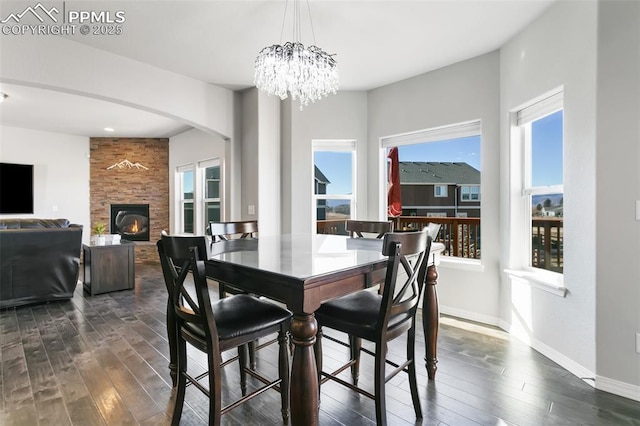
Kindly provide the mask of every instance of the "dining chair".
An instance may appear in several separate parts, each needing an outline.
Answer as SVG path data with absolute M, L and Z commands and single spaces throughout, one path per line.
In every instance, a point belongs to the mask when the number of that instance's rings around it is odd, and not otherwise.
M 346 229 L 351 237 L 365 238 L 365 234 L 377 234 L 375 238 L 381 239 L 386 233 L 393 231 L 393 221 L 370 221 L 348 220 L 346 222 Z
M 233 238 L 256 238 L 258 231 L 258 225 L 257 221 L 245 221 L 219 222 L 209 221 L 209 232 L 210 230 L 212 244 L 221 241 L 227 241 Z M 221 298 L 225 297 L 228 292 L 232 294 L 243 293 L 243 291 L 234 287 L 227 283 L 219 282 L 219 293 Z
M 171 425 L 179 425 L 183 408 L 186 385 L 193 385 L 209 398 L 209 424 L 219 425 L 223 414 L 272 387 L 281 393 L 281 410 L 284 424 L 288 424 L 289 412 L 289 364 L 286 335 L 291 315 L 289 311 L 271 303 L 246 294 L 240 294 L 211 302 L 205 271 L 203 251 L 207 252 L 205 237 L 170 236 L 166 234 L 156 243 L 170 302 L 173 306 L 175 315 L 175 339 L 170 343 L 176 346 L 178 373 L 176 398 Z M 280 345 L 278 353 L 278 379 L 270 380 L 254 369 L 247 367 L 247 344 L 260 338 L 277 332 Z M 222 352 L 237 348 L 240 373 L 241 398 L 226 406 L 222 406 L 222 366 L 228 364 L 222 362 Z M 188 368 L 187 344 L 207 355 L 207 372 L 194 377 Z M 257 378 L 263 385 L 247 394 L 247 374 Z
M 247 238 L 257 238 L 258 232 L 258 222 L 254 220 L 252 221 L 239 221 L 221 222 L 209 221 L 209 229 L 211 236 L 212 245 L 218 242 L 225 241 L 236 238 L 244 239 Z M 277 342 L 277 337 L 261 343 L 255 342 L 249 343 L 249 355 L 251 368 L 255 368 L 256 364 L 256 359 L 255 352 L 267 346 Z M 245 294 L 246 292 L 228 283 L 218 281 L 219 298 L 223 298 L 230 294 Z
M 376 419 L 377 425 L 386 425 L 385 390 L 385 383 L 402 371 L 408 374 L 410 391 L 416 416 L 420 420 L 422 416 L 417 385 L 415 351 L 416 313 L 425 281 L 429 254 L 432 240 L 426 228 L 421 231 L 388 233 L 383 237 L 382 254 L 388 256 L 385 281 L 382 294 L 363 290 L 331 300 L 322 304 L 315 314 L 318 325 L 318 332 L 314 348 L 320 384 L 332 380 L 375 400 Z M 332 373 L 322 371 L 322 341 L 324 328 L 334 329 L 348 334 L 350 343 L 340 343 L 350 347 L 350 360 Z M 374 393 L 369 392 L 358 386 L 358 378 L 361 352 L 374 356 Z M 387 360 L 388 342 L 406 333 L 406 360 L 400 364 Z M 337 376 L 343 371 L 351 367 L 353 384 Z M 376 349 L 371 351 L 361 346 L 361 339 L 373 342 Z M 386 365 L 391 365 L 394 369 L 387 376 Z

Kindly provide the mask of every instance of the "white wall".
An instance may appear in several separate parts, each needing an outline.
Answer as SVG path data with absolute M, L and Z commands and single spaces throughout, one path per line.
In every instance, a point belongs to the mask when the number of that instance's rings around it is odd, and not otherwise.
M 89 198 L 89 138 L 72 135 L 1 126 L 0 131 L 0 162 L 34 164 L 34 215 L 0 215 L 4 218 L 18 217 L 39 218 L 65 218 L 74 223 L 83 225 L 83 242 L 88 244 L 91 232 Z
M 595 370 L 595 240 L 592 233 L 596 230 L 595 165 L 596 61 L 597 3 L 590 2 L 558 2 L 524 31 L 501 49 L 501 64 L 502 170 L 504 178 L 503 194 L 502 260 L 506 262 L 510 252 L 521 245 L 520 239 L 510 233 L 510 224 L 520 223 L 520 216 L 508 207 L 509 199 L 521 196 L 508 190 L 510 148 L 515 142 L 509 140 L 508 113 L 523 104 L 555 88 L 564 85 L 564 261 L 564 284 L 569 290 L 564 298 L 502 276 L 501 316 L 505 323 L 510 325 L 512 330 L 520 328 L 528 335 L 520 335 L 537 349 L 579 376 L 593 377 Z M 503 262 L 504 267 L 518 267 Z
M 443 265 L 439 266 L 439 298 L 442 312 L 492 324 L 498 324 L 499 276 L 499 190 L 500 186 L 499 163 L 499 55 L 496 51 L 431 72 L 370 91 L 368 107 L 369 153 L 368 159 L 369 201 L 369 217 L 376 218 L 387 199 L 380 200 L 380 193 L 376 189 L 385 179 L 384 171 L 379 168 L 381 154 L 380 141 L 381 137 L 478 119 L 482 120 L 481 163 L 481 195 L 482 257 L 483 271 L 471 271 Z
M 357 196 L 363 206 L 367 206 L 368 185 L 366 177 L 367 163 L 367 137 L 366 128 L 367 94 L 363 92 L 353 92 L 343 91 L 327 97 L 316 103 L 311 104 L 300 111 L 298 102 L 288 100 L 283 103 L 282 116 L 284 125 L 282 144 L 282 179 L 283 183 L 282 202 L 283 232 L 300 233 L 315 232 L 315 225 L 312 221 L 313 207 L 312 199 L 313 177 L 312 139 L 341 139 L 356 140 L 357 174 Z M 359 209 L 364 212 L 367 208 Z
M 623 395 L 640 401 L 640 354 L 635 352 L 635 334 L 640 332 L 640 222 L 635 220 L 635 200 L 640 200 L 640 2 L 599 2 L 598 31 L 598 61 L 597 122 L 597 145 L 595 159 L 595 168 L 597 201 L 594 206 L 597 222 L 596 228 L 582 228 L 581 233 L 586 234 L 585 229 L 596 229 L 596 320 L 596 369 L 597 373 L 596 384 L 598 388 Z
M 280 158 L 280 102 L 278 98 L 252 88 L 242 92 L 242 187 L 241 214 L 239 219 L 246 220 L 259 220 L 259 235 L 279 235 L 281 231 L 281 202 L 280 191 L 281 187 Z M 251 205 L 253 209 L 253 214 L 248 212 Z
M 170 138 L 169 145 L 169 185 L 170 221 L 170 232 L 176 232 L 178 218 L 176 213 L 180 211 L 178 204 L 179 200 L 176 199 L 175 194 L 176 183 L 175 174 L 177 167 L 187 165 L 193 165 L 195 171 L 198 162 L 215 158 L 219 158 L 224 172 L 224 183 L 225 201 L 232 190 L 230 175 L 230 167 L 228 167 L 229 157 L 229 148 L 230 142 L 215 134 L 206 133 L 197 129 L 193 129 Z M 225 218 L 230 215 L 230 203 L 225 202 L 223 208 Z

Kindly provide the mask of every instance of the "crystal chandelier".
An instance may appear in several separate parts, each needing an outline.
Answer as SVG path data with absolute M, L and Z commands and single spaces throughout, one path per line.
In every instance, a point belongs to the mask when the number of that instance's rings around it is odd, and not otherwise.
M 255 61 L 255 69 L 254 82 L 257 88 L 266 92 L 271 95 L 276 95 L 285 100 L 290 94 L 293 100 L 299 100 L 301 110 L 311 102 L 321 99 L 331 93 L 335 94 L 339 86 L 337 63 L 331 55 L 314 45 L 306 47 L 300 42 L 300 19 L 298 1 L 294 0 L 294 21 L 293 26 L 294 42 L 287 42 L 283 45 L 278 44 L 266 47 L 260 51 Z M 309 18 L 313 33 L 313 25 L 309 8 Z

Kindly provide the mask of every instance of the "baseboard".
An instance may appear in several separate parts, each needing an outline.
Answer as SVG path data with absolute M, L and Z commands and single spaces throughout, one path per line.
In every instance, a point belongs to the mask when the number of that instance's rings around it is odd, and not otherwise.
M 595 384 L 595 373 L 578 363 L 568 357 L 545 344 L 533 338 L 530 347 L 545 356 L 588 384 L 593 387 Z
M 640 386 L 633 385 L 601 376 L 596 376 L 596 383 L 595 385 L 596 389 L 634 400 L 640 402 Z
M 499 326 L 499 319 L 495 317 L 483 315 L 477 314 L 479 313 L 459 309 L 446 306 L 440 305 L 440 313 L 471 321 L 478 322 L 484 324 L 495 326 Z
M 515 334 L 509 332 L 511 327 L 509 323 L 503 320 L 489 316 L 479 315 L 476 313 L 445 306 L 440 306 L 440 313 L 462 319 L 499 327 L 506 332 L 512 337 L 518 339 L 585 382 L 596 389 L 600 390 L 636 401 L 640 401 L 640 386 L 633 385 L 601 376 L 597 376 L 592 371 L 545 344 L 533 338 L 530 342 L 523 339 Z

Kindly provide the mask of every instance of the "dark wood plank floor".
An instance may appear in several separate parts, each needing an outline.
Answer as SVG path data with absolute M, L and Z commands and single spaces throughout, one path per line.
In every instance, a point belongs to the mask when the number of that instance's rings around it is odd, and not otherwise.
M 168 348 L 165 329 L 166 294 L 159 265 L 137 265 L 136 289 L 89 297 L 79 284 L 73 300 L 0 311 L 0 425 L 169 425 L 173 401 L 168 368 Z M 424 420 L 415 421 L 406 376 L 398 375 L 387 384 L 388 421 L 392 425 L 640 425 L 640 403 L 596 390 L 543 356 L 499 330 L 443 317 L 439 339 L 439 361 L 436 381 L 428 382 L 422 360 L 419 369 L 419 381 Z M 373 402 L 329 381 L 322 387 L 320 425 L 373 425 L 375 417 Z M 223 416 L 223 425 L 250 425 L 281 424 L 279 394 L 270 391 Z M 207 416 L 207 400 L 196 389 L 188 388 L 182 421 L 183 425 L 203 425 Z M 238 395 L 238 372 L 233 364 L 224 369 L 224 402 Z M 259 352 L 258 367 L 268 375 L 276 375 L 276 346 L 272 345 Z M 324 364 L 328 369 L 346 356 L 346 350 L 326 340 Z M 363 354 L 360 384 L 371 389 L 373 381 L 371 359 Z M 390 348 L 391 359 L 404 353 L 403 341 L 395 341 Z M 191 351 L 192 367 L 203 370 L 203 357 Z M 424 354 L 424 343 L 421 335 L 417 346 L 418 354 Z

